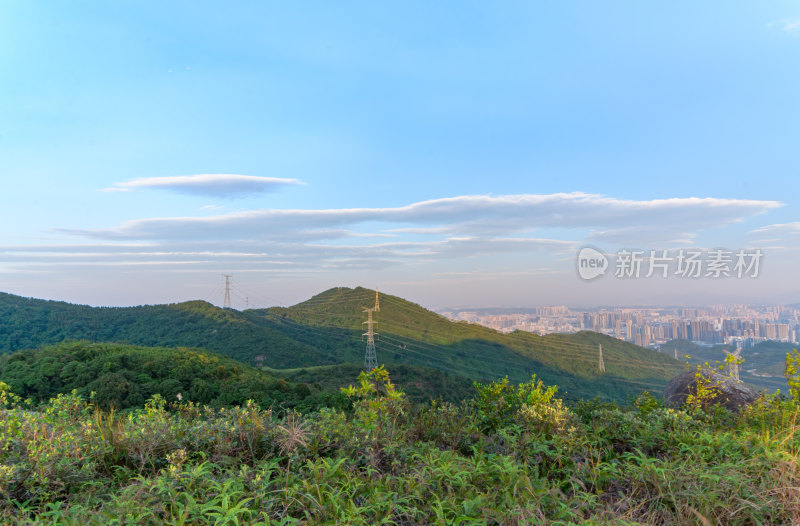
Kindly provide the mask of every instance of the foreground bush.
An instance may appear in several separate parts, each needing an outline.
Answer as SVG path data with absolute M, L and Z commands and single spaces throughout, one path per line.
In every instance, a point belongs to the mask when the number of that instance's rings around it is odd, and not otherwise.
M 512 387 L 507 380 L 477 387 L 476 398 L 459 406 L 443 402 L 413 409 L 382 368 L 360 376 L 358 384 L 344 391 L 352 402 L 352 412 L 327 409 L 305 416 L 292 412 L 279 416 L 250 403 L 234 408 L 200 407 L 188 401 L 170 405 L 157 395 L 142 408 L 123 415 L 98 409 L 76 394 L 60 396 L 34 411 L 0 383 L 0 523 L 164 524 L 293 523 L 322 524 L 526 524 L 582 522 L 627 524 L 791 524 L 800 522 L 800 473 L 798 462 L 797 403 L 776 398 L 762 400 L 740 415 L 668 409 L 645 393 L 626 408 L 590 401 L 569 410 L 557 397 L 557 391 L 536 381 Z

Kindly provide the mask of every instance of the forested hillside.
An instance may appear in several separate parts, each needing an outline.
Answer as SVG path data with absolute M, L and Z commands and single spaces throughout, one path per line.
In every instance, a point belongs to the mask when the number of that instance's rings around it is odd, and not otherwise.
M 328 365 L 363 363 L 365 307 L 374 307 L 376 292 L 366 289 L 333 288 L 293 307 L 240 311 L 218 308 L 201 300 L 179 304 L 119 308 L 94 308 L 0 294 L 0 351 L 14 351 L 74 339 L 101 342 L 120 342 L 147 346 L 204 348 L 255 366 L 276 369 L 311 368 Z M 418 366 L 441 371 L 469 382 L 508 377 L 513 381 L 524 381 L 534 374 L 551 384 L 558 385 L 567 399 L 599 397 L 620 400 L 646 389 L 659 392 L 667 380 L 682 370 L 680 363 L 665 355 L 595 333 L 540 336 L 523 332 L 503 334 L 482 326 L 451 321 L 420 306 L 392 295 L 380 294 L 380 310 L 374 313 L 377 335 L 376 344 L 379 363 Z M 600 344 L 603 348 L 605 372 L 601 373 L 598 362 Z
M 443 401 L 456 402 L 466 399 L 474 394 L 473 382 L 463 377 L 443 372 L 436 369 L 419 366 L 395 364 L 390 366 L 392 381 L 407 394 L 409 401 L 416 403 L 428 402 L 434 399 Z M 284 369 L 268 370 L 274 375 L 292 382 L 303 383 L 325 390 L 336 390 L 352 383 L 352 378 L 356 378 L 363 369 L 362 364 L 340 364 L 293 369 Z
M 376 344 L 379 361 L 386 364 L 401 363 L 418 364 L 476 380 L 490 380 L 507 376 L 513 381 L 524 381 L 534 374 L 551 384 L 558 385 L 568 399 L 599 397 L 619 400 L 647 389 L 659 391 L 667 380 L 682 370 L 681 364 L 668 356 L 596 333 L 586 332 L 570 335 L 554 335 L 542 336 L 520 331 L 510 334 L 503 334 L 489 328 L 464 322 L 453 322 L 416 304 L 395 296 L 379 294 L 380 311 L 374 314 L 379 335 Z M 339 351 L 355 360 L 364 354 L 362 338 L 365 307 L 374 307 L 375 291 L 367 289 L 333 288 L 290 308 L 276 308 L 245 312 L 249 316 L 266 318 L 308 346 L 321 339 L 327 343 L 329 352 Z M 598 365 L 598 352 L 602 344 L 606 372 L 601 375 Z
M 315 364 L 336 363 L 335 359 L 329 358 L 272 328 L 266 319 L 255 325 L 237 311 L 221 309 L 202 301 L 194 301 L 177 304 L 130 307 L 93 307 L 26 298 L 0 293 L 0 351 L 11 351 L 38 347 L 42 345 L 67 340 L 84 340 L 98 342 L 119 342 L 150 346 L 205 348 L 253 365 L 257 356 L 269 356 L 271 364 L 281 366 L 296 360 L 306 360 Z
M 248 400 L 252 400 L 262 407 L 289 408 L 297 406 L 311 408 L 333 403 L 342 396 L 297 382 L 287 381 L 229 358 L 199 350 L 184 348 L 157 348 L 108 343 L 68 342 L 0 356 L 0 381 L 5 382 L 18 395 L 38 401 L 43 401 L 62 393 L 74 391 L 104 408 L 124 409 L 143 406 L 146 400 L 157 394 L 169 401 L 185 400 L 216 407 L 244 404 Z

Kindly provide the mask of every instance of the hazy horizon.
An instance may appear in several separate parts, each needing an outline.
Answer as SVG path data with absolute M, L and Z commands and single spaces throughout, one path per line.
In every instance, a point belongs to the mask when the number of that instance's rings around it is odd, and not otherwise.
M 744 302 L 664 304 L 629 304 L 625 303 L 611 304 L 588 304 L 536 303 L 520 305 L 469 304 L 453 305 L 437 305 L 423 303 L 414 298 L 402 296 L 385 291 L 379 291 L 379 294 L 390 294 L 418 304 L 424 308 L 435 312 L 480 310 L 530 310 L 543 307 L 564 306 L 573 311 L 587 310 L 585 311 L 620 308 L 642 309 L 697 308 L 707 308 L 719 305 L 780 306 L 800 305 L 800 301 L 796 302 L 771 303 L 767 302 Z M 252 297 L 241 295 L 247 293 L 232 283 L 232 297 L 231 308 L 242 311 L 246 308 L 256 309 L 274 307 L 287 307 L 297 305 L 331 289 L 320 290 L 313 294 L 295 301 L 285 302 L 281 301 L 275 302 L 265 301 L 263 297 L 257 295 Z M 211 297 L 186 298 L 181 300 L 165 302 L 149 302 L 122 304 L 97 304 L 74 302 L 59 298 L 26 296 L 17 294 L 14 295 L 37 300 L 62 302 L 93 307 L 117 307 L 121 308 L 163 304 L 172 304 L 195 301 L 205 301 L 219 307 L 224 306 L 224 282 L 216 293 Z M 0 293 L 9 293 L 6 291 L 0 291 Z

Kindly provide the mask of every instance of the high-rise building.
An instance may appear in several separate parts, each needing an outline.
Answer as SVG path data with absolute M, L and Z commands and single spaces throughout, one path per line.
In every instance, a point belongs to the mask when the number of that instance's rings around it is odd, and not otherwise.
M 766 339 L 771 340 L 777 340 L 777 325 L 769 323 L 765 325 L 765 331 L 764 335 Z

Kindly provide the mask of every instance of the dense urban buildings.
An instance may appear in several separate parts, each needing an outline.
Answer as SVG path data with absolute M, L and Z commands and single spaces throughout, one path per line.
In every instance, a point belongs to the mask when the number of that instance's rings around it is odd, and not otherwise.
M 747 347 L 766 340 L 797 343 L 800 335 L 800 309 L 795 306 L 765 305 L 714 305 L 699 307 L 617 307 L 586 309 L 572 309 L 565 306 L 550 306 L 525 309 L 482 309 L 464 310 L 452 309 L 440 313 L 450 318 L 481 324 L 503 332 L 522 330 L 541 334 L 556 333 L 570 333 L 582 330 L 592 330 L 646 347 L 656 348 L 665 342 L 675 339 L 689 340 L 704 345 L 732 343 Z

